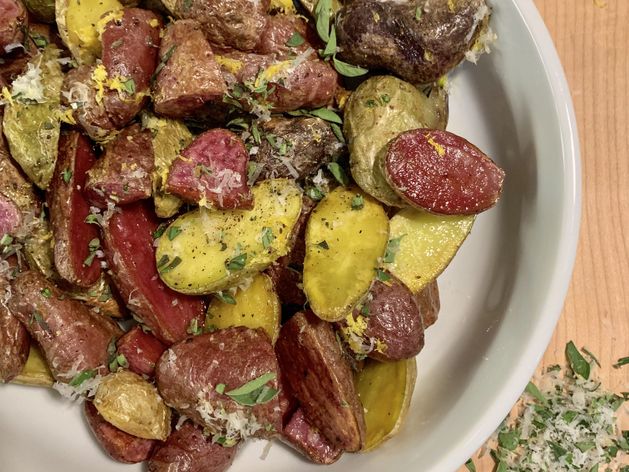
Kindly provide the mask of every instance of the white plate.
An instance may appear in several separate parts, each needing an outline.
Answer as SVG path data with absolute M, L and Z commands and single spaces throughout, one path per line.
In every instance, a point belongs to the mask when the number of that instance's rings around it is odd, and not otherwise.
M 427 344 L 418 359 L 419 379 L 407 422 L 400 435 L 373 453 L 362 455 L 346 455 L 336 464 L 326 469 L 307 463 L 280 444 L 274 445 L 265 461 L 259 459 L 264 442 L 251 443 L 240 453 L 231 471 L 281 472 L 311 470 L 378 472 L 389 470 L 444 472 L 455 470 L 480 446 L 505 416 L 525 386 L 545 350 L 559 315 L 571 274 L 578 235 L 580 207 L 580 177 L 576 125 L 567 85 L 552 42 L 531 0 L 494 0 L 493 26 L 500 38 L 492 55 L 482 57 L 478 66 L 466 64 L 455 73 L 452 83 L 450 130 L 468 138 L 495 159 L 507 172 L 504 195 L 498 207 L 480 216 L 469 239 L 441 279 L 442 308 L 438 323 L 427 331 Z M 0 386 L 0 468 L 1 472 L 140 471 L 142 466 L 125 466 L 109 460 L 93 440 L 81 416 L 80 409 L 63 401 L 55 392 L 18 386 Z

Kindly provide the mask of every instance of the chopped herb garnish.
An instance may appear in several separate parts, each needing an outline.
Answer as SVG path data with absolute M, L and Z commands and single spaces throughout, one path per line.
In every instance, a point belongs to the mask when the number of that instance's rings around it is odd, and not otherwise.
M 256 124 L 254 122 L 251 127 L 251 133 L 255 143 L 259 145 L 260 143 L 261 145 L 261 137 L 260 132 Z
M 33 321 L 37 322 L 37 323 L 40 327 L 40 328 L 49 333 L 51 332 L 51 330 L 49 326 L 42 316 L 38 311 L 33 311 L 30 323 L 32 324 Z
M 319 201 L 325 197 L 324 193 L 317 187 L 307 187 L 305 191 L 306 195 L 311 199 L 315 201 Z
M 170 227 L 167 234 L 170 241 L 172 241 L 183 231 L 177 226 L 173 226 L 171 227 Z
M 337 51 L 337 43 L 335 27 L 332 26 L 329 38 L 325 48 L 321 54 L 323 58 L 327 58 L 334 55 Z
M 62 172 L 62 178 L 63 180 L 66 184 L 69 183 L 72 177 L 73 173 L 70 169 L 64 169 Z
M 0 240 L 0 245 L 7 246 L 13 243 L 13 237 L 8 234 L 5 233 Z
M 510 451 L 514 451 L 517 447 L 519 442 L 519 435 L 517 431 L 513 430 L 506 430 L 508 431 L 503 431 L 499 433 L 498 438 L 499 444 L 501 447 Z
M 127 80 L 120 83 L 122 83 L 123 90 L 128 93 L 127 94 L 131 95 L 135 94 L 136 90 L 136 86 L 135 81 L 131 78 Z
M 329 245 L 328 245 L 327 241 L 323 240 L 316 244 L 319 247 L 323 249 L 327 250 L 329 249 Z
M 356 77 L 364 75 L 369 72 L 367 69 L 357 66 L 352 65 L 344 62 L 338 59 L 334 55 L 333 59 L 333 63 L 334 67 L 338 73 L 344 76 L 349 77 Z
M 168 263 L 170 259 L 168 255 L 163 255 L 159 260 L 157 263 L 157 267 L 158 271 Z
M 85 223 L 98 225 L 99 223 L 97 215 L 91 213 L 84 219 Z
M 116 354 L 115 351 L 112 357 L 113 357 L 109 364 L 109 369 L 112 373 L 113 372 L 117 371 L 119 367 L 126 368 L 130 367 L 125 355 L 123 354 Z
M 225 264 L 226 268 L 230 271 L 237 271 L 242 270 L 245 266 L 247 258 L 247 253 L 242 253 L 235 257 L 227 260 L 226 259 Z
M 342 124 L 342 120 L 340 116 L 334 111 L 327 108 L 318 108 L 320 109 L 310 110 L 309 115 L 317 117 L 322 119 L 325 121 L 333 123 Z
M 393 263 L 397 254 L 399 250 L 400 242 L 405 235 L 403 235 L 397 238 L 391 239 L 388 242 L 383 260 L 384 263 Z
M 364 208 L 364 198 L 362 195 L 358 194 L 352 198 L 351 205 L 351 209 L 355 211 L 360 210 Z
M 295 31 L 286 43 L 286 46 L 291 47 L 298 47 L 304 44 L 305 40 L 302 35 L 298 32 Z
M 42 35 L 35 33 L 33 33 L 29 31 L 29 35 L 31 39 L 38 49 L 39 48 L 45 48 L 49 43 L 46 37 Z
M 273 234 L 272 229 L 269 227 L 263 227 L 261 240 L 263 245 L 264 249 L 266 249 L 270 247 L 275 238 Z
M 332 14 L 332 4 L 331 0 L 319 0 L 316 5 L 314 12 L 315 16 L 316 29 L 319 36 L 326 44 L 329 41 L 330 29 L 330 18 Z
M 332 162 L 327 165 L 328 169 L 339 183 L 344 186 L 349 185 L 349 180 L 342 167 L 336 162 Z
M 572 341 L 570 341 L 566 346 L 565 352 L 571 368 L 574 373 L 578 375 L 587 380 L 589 379 L 590 373 L 590 365 L 581 354 Z
M 616 369 L 618 369 L 621 367 L 629 364 L 629 357 L 625 357 L 618 359 L 618 361 L 612 366 Z
M 346 142 L 341 128 L 338 124 L 334 123 L 330 123 L 330 126 L 337 139 L 342 143 Z
M 203 329 L 199 326 L 197 318 L 193 318 L 190 322 L 188 327 L 187 329 L 187 333 L 195 336 L 203 333 Z
M 170 59 L 176 47 L 176 45 L 172 45 L 167 51 L 161 59 L 151 79 L 152 82 L 155 81 L 158 76 Z M 184 4 L 184 6 L 186 1 L 189 5 L 191 0 L 185 0 Z
M 95 370 L 89 369 L 91 370 L 85 370 L 79 373 L 75 376 L 72 379 L 69 383 L 69 385 L 73 387 L 77 387 L 79 386 L 87 380 L 88 380 L 95 377 L 96 375 L 96 370 Z
M 367 304 L 363 304 L 360 310 L 360 314 L 366 317 L 370 316 L 370 308 Z
M 420 21 L 423 15 L 423 9 L 421 6 L 417 6 L 415 10 L 415 20 Z
M 96 256 L 96 252 L 100 249 L 100 240 L 97 238 L 93 238 L 88 244 L 88 246 L 89 254 L 85 260 L 84 259 L 83 265 L 87 267 L 91 266 Z
M 50 288 L 45 287 L 47 288 L 42 289 L 41 292 L 42 296 L 43 296 L 46 298 L 51 298 L 52 294 Z
M 182 261 L 182 259 L 178 256 L 176 256 L 169 264 L 165 266 L 160 269 L 158 265 L 158 271 L 163 274 L 169 272 L 178 266 Z
M 158 227 L 153 233 L 153 238 L 156 239 L 162 236 L 165 231 L 167 227 L 167 225 L 163 223 L 161 223 Z
M 236 301 L 232 295 L 228 292 L 226 292 L 220 291 L 215 294 L 216 297 L 223 302 L 228 304 L 235 305 L 237 304 Z
M 216 392 L 220 393 L 218 394 L 223 394 L 226 387 L 226 385 L 222 383 L 218 384 L 217 384 L 215 388 Z
M 531 382 L 529 382 L 526 387 L 524 391 L 536 399 L 541 403 L 545 405 L 547 404 L 547 400 L 541 392 L 536 385 Z
M 225 392 L 225 395 L 229 396 L 235 401 L 242 405 L 248 406 L 252 406 L 266 403 L 273 399 L 278 395 L 279 391 L 266 385 L 269 382 L 276 379 L 277 375 L 273 372 L 269 372 L 231 391 Z
M 380 269 L 376 269 L 376 279 L 382 282 L 387 282 L 391 280 L 391 275 L 389 274 L 385 271 Z
M 476 468 L 474 463 L 472 459 L 471 458 L 465 463 L 465 467 L 471 472 L 476 472 Z

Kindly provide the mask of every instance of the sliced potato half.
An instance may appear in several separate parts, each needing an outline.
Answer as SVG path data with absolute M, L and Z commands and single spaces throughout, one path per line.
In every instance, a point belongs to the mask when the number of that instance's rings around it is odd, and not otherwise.
M 249 285 L 242 289 L 238 289 L 232 300 L 216 297 L 212 300 L 208 308 L 206 319 L 206 326 L 211 326 L 221 329 L 233 326 L 244 326 L 252 329 L 263 328 L 267 333 L 274 344 L 279 334 L 281 313 L 280 301 L 270 278 L 264 274 L 257 274 Z
M 375 274 L 374 270 L 378 265 L 386 247 L 388 234 L 388 219 L 382 206 L 374 199 L 356 188 L 338 187 L 327 195 L 313 211 L 308 222 L 305 239 L 306 247 L 303 276 L 304 289 L 312 309 L 321 319 L 332 322 L 342 320 L 355 304 L 368 290 Z
M 31 343 L 29 354 L 27 361 L 19 375 L 12 379 L 11 383 L 33 386 L 47 387 L 51 387 L 55 381 L 39 348 Z
M 448 265 L 470 232 L 475 219 L 474 215 L 464 216 L 452 216 L 436 215 L 413 209 L 404 209 L 397 213 L 390 221 L 390 239 L 393 243 L 394 248 L 389 264 L 385 259 L 385 268 L 402 281 L 413 293 L 417 293 L 433 281 Z
M 395 435 L 402 426 L 409 408 L 416 380 L 417 369 L 415 358 L 392 362 L 380 362 L 372 360 L 367 361 L 362 371 L 356 374 L 355 379 L 356 387 L 365 412 L 366 434 L 364 447 L 361 452 L 366 452 L 372 450 Z

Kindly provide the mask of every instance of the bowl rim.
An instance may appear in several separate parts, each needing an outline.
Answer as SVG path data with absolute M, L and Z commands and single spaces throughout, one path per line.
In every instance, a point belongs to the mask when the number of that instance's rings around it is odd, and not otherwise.
M 525 349 L 492 403 L 482 414 L 473 432 L 463 439 L 463 444 L 444 457 L 432 470 L 457 470 L 483 445 L 511 410 L 538 366 L 550 342 L 561 314 L 571 279 L 577 251 L 581 218 L 582 184 L 580 149 L 576 117 L 568 83 L 560 59 L 549 32 L 533 0 L 512 0 L 513 6 L 523 19 L 538 53 L 552 94 L 560 133 L 559 140 L 562 148 L 563 192 L 561 196 L 562 214 L 557 261 L 562 262 L 554 267 L 547 293 L 540 315 Z

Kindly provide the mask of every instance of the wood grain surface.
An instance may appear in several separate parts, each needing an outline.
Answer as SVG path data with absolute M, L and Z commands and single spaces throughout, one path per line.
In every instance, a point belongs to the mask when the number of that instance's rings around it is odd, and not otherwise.
M 580 137 L 583 179 L 582 223 L 576 265 L 562 315 L 539 369 L 545 366 L 563 362 L 565 345 L 572 339 L 578 347 L 585 347 L 597 356 L 603 366 L 599 373 L 606 390 L 617 392 L 629 390 L 629 366 L 619 369 L 611 368 L 617 359 L 629 355 L 629 62 L 629 0 L 534 0 L 553 38 L 567 77 L 575 107 Z M 493 461 L 487 455 L 481 459 L 473 458 L 479 472 L 494 471 Z M 629 429 L 629 418 L 625 409 L 620 419 L 622 429 Z

